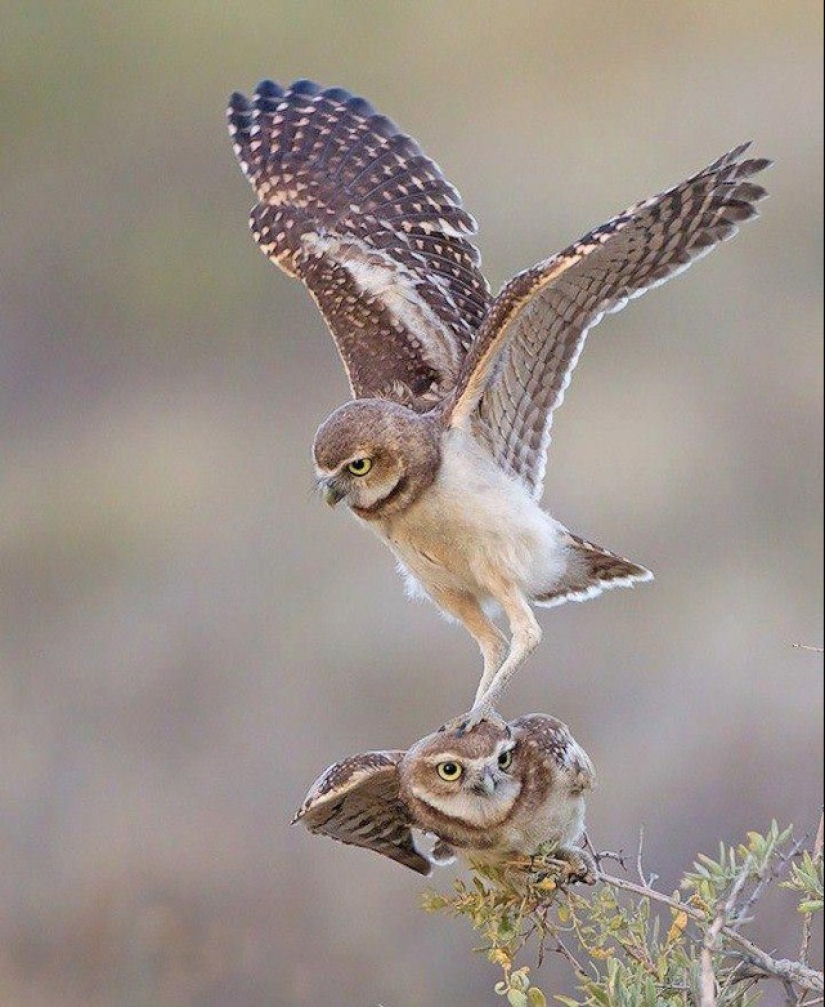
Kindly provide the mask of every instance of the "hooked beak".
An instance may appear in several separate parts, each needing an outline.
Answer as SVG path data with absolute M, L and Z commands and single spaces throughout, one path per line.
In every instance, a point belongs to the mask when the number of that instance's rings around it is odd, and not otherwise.
M 492 796 L 496 788 L 496 783 L 492 774 L 489 770 L 485 770 L 484 775 L 474 788 L 479 794 L 483 794 L 487 796 Z
M 337 488 L 330 482 L 325 482 L 322 487 L 322 495 L 325 503 L 334 508 L 338 504 L 345 494 L 341 490 Z

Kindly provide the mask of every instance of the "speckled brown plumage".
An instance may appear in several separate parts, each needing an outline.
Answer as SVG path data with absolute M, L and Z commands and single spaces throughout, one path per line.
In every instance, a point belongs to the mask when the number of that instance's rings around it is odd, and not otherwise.
M 549 715 L 533 714 L 516 719 L 503 727 L 484 721 L 469 732 L 441 731 L 421 739 L 406 752 L 371 752 L 349 757 L 328 768 L 313 785 L 293 821 L 302 821 L 311 831 L 383 854 L 421 873 L 428 873 L 435 858 L 415 850 L 413 828 L 436 838 L 440 863 L 451 850 L 478 864 L 530 856 L 545 848 L 565 854 L 581 839 L 584 821 L 584 796 L 595 780 L 591 761 L 564 724 Z M 446 762 L 460 763 L 461 771 L 454 781 L 442 779 L 438 769 Z
M 261 202 L 252 210 L 251 225 L 257 243 L 277 265 L 306 283 L 333 333 L 356 396 L 396 398 L 421 410 L 432 405 L 455 384 L 463 357 L 489 305 L 489 289 L 478 268 L 479 254 L 466 236 L 474 234 L 477 225 L 461 205 L 460 197 L 418 145 L 363 100 L 339 88 L 325 89 L 304 80 L 283 89 L 269 80 L 260 83 L 251 102 L 238 93 L 232 96 L 228 118 L 236 153 Z M 366 291 L 358 279 L 369 275 L 377 291 Z M 394 286 L 398 304 L 387 304 L 385 293 Z
M 365 847 L 389 857 L 422 874 L 430 874 L 430 861 L 415 849 L 411 831 L 411 819 L 398 794 L 398 767 L 404 752 L 383 751 L 365 753 L 348 758 L 329 767 L 313 785 L 293 820 L 293 824 L 300 821 L 312 832 L 326 835 L 348 844 Z
M 745 156 L 749 145 L 741 145 L 675 187 L 637 203 L 559 253 L 514 276 L 492 300 L 471 237 L 476 227 L 453 187 L 417 144 L 366 102 L 343 90 L 300 80 L 286 88 L 264 80 L 251 99 L 232 95 L 228 121 L 237 157 L 259 198 L 251 219 L 255 240 L 274 263 L 306 284 L 328 324 L 345 365 L 355 400 L 338 409 L 319 427 L 313 447 L 319 490 L 331 505 L 342 500 L 392 548 L 413 593 L 423 594 L 466 627 L 482 650 L 484 669 L 466 727 L 490 716 L 508 681 L 538 644 L 542 631 L 530 608 L 590 598 L 610 588 L 652 579 L 648 569 L 573 533 L 540 508 L 553 415 L 563 397 L 589 330 L 605 315 L 685 269 L 751 219 L 766 191 L 752 180 L 770 162 Z M 510 628 L 510 642 L 488 617 L 492 602 L 504 613 Z

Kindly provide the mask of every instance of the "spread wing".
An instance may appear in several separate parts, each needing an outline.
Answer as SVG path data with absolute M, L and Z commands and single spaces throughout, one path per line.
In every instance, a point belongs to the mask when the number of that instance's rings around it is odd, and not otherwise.
M 560 404 L 590 328 L 599 322 L 605 313 L 619 311 L 629 300 L 676 275 L 736 232 L 739 224 L 757 215 L 755 204 L 767 194 L 763 188 L 748 180 L 771 163 L 765 159 L 741 159 L 750 144 L 743 144 L 676 187 L 633 206 L 560 253 L 512 278 L 495 300 L 464 365 L 449 418 L 451 425 L 471 423 L 505 472 L 522 480 L 537 499 L 542 492 L 553 412 Z
M 550 715 L 542 714 L 529 714 L 512 721 L 508 724 L 516 737 L 534 744 L 543 756 L 551 760 L 555 767 L 560 781 L 564 781 L 572 793 L 582 793 L 591 789 L 595 784 L 595 771 L 589 756 L 573 737 L 568 727 L 563 723 Z
M 465 353 L 490 303 L 489 289 L 479 269 L 479 253 L 466 237 L 476 232 L 475 221 L 463 208 L 459 194 L 415 142 L 363 100 L 339 88 L 325 89 L 309 81 L 297 81 L 285 89 L 270 81 L 262 81 L 251 100 L 233 93 L 228 111 L 229 127 L 238 161 L 260 199 L 249 220 L 255 239 L 272 262 L 307 285 L 330 329 L 346 369 L 354 397 L 388 397 L 420 410 L 431 408 L 455 385 Z
M 378 751 L 352 756 L 330 766 L 311 787 L 292 823 L 302 821 L 311 832 L 323 834 L 342 842 L 370 849 L 425 875 L 431 872 L 431 862 L 415 849 L 409 816 L 399 796 L 398 764 L 405 754 L 400 751 Z

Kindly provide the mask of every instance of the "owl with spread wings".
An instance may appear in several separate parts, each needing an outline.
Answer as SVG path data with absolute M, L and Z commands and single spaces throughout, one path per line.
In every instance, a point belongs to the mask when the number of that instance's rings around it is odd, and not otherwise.
M 747 157 L 744 143 L 672 189 L 639 202 L 557 254 L 516 275 L 492 298 L 471 239 L 477 228 L 455 189 L 415 142 L 361 98 L 302 79 L 285 88 L 269 80 L 259 84 L 251 100 L 236 92 L 227 111 L 235 153 L 259 200 L 249 221 L 256 241 L 272 262 L 307 286 L 330 329 L 348 376 L 353 398 L 330 415 L 318 428 L 313 447 L 318 486 L 328 504 L 343 503 L 390 546 L 410 587 L 465 626 L 483 652 L 483 670 L 471 711 L 456 721 L 466 731 L 485 719 L 504 724 L 494 708 L 510 678 L 540 642 L 541 630 L 532 606 L 553 606 L 652 578 L 649 570 L 573 533 L 539 506 L 554 412 L 560 404 L 590 328 L 634 297 L 678 274 L 753 217 L 766 191 L 751 179 L 771 162 Z M 502 611 L 510 629 L 509 639 L 492 619 Z

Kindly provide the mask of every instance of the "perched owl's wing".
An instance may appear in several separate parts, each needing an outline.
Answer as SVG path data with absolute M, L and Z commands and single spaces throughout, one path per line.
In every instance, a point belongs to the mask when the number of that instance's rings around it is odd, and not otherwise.
M 541 755 L 553 762 L 561 776 L 567 783 L 571 793 L 582 793 L 592 788 L 595 783 L 595 771 L 589 756 L 573 737 L 568 727 L 550 715 L 540 714 L 530 714 L 510 722 L 509 726 L 517 739 L 533 744 Z
M 515 276 L 497 296 L 464 365 L 449 419 L 451 425 L 471 424 L 504 470 L 523 481 L 536 499 L 541 495 L 554 408 L 559 407 L 589 330 L 605 313 L 619 311 L 629 300 L 675 276 L 722 241 L 734 236 L 739 224 L 757 215 L 755 204 L 767 194 L 763 188 L 747 180 L 770 164 L 767 159 L 741 159 L 750 144 L 744 144 L 676 187 L 641 202 L 590 233 L 564 251 Z
M 352 756 L 330 766 L 311 787 L 292 823 L 302 821 L 311 832 L 323 834 L 345 843 L 363 847 L 384 855 L 424 875 L 431 873 L 431 862 L 415 849 L 409 815 L 399 796 L 398 766 L 405 753 L 400 751 L 377 751 Z
M 459 194 L 417 144 L 363 100 L 339 88 L 322 90 L 310 81 L 297 81 L 285 89 L 270 81 L 262 81 L 251 101 L 235 92 L 228 108 L 229 127 L 238 160 L 259 198 L 249 222 L 263 252 L 285 272 L 305 282 L 331 330 L 346 369 L 354 397 L 387 397 L 425 411 L 454 387 L 464 357 L 491 299 L 479 266 L 479 253 L 466 237 L 476 232 L 475 221 L 463 208 Z

